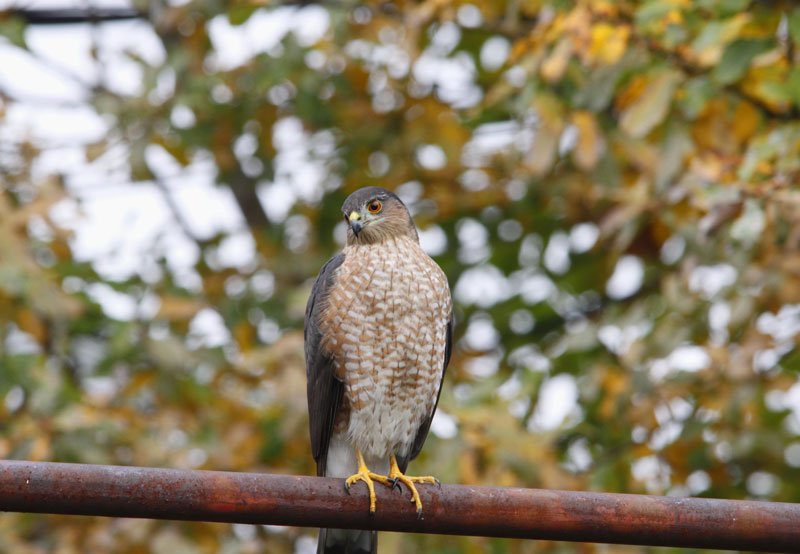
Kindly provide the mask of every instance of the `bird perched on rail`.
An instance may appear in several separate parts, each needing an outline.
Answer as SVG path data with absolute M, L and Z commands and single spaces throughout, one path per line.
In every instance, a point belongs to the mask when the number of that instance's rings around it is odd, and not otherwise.
M 411 477 L 404 474 L 409 462 L 420 453 L 438 403 L 441 386 L 452 348 L 453 319 L 452 304 L 447 278 L 439 266 L 423 251 L 409 210 L 395 194 L 380 187 L 365 187 L 347 197 L 341 210 L 348 227 L 346 244 L 342 252 L 330 259 L 321 269 L 308 300 L 305 317 L 305 351 L 310 429 L 313 456 L 320 476 L 346 477 L 347 488 L 361 480 L 369 489 L 371 514 L 376 510 L 374 482 L 392 487 L 402 484 L 409 490 L 419 517 L 423 509 L 415 483 L 437 483 L 433 476 Z M 377 532 L 321 529 L 317 553 L 371 554 L 377 552 Z

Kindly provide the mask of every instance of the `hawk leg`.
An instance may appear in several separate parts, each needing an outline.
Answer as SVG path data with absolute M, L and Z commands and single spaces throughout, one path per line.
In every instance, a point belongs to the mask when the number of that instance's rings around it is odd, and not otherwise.
M 359 481 L 364 481 L 369 489 L 370 501 L 370 513 L 374 514 L 376 510 L 376 498 L 373 481 L 379 482 L 387 486 L 394 486 L 397 482 L 388 477 L 371 472 L 367 467 L 363 456 L 358 447 L 355 447 L 358 464 L 358 472 L 347 478 L 344 484 L 349 491 L 351 485 Z M 396 469 L 396 463 L 392 455 L 392 462 Z
M 427 483 L 440 484 L 438 480 L 432 476 L 407 476 L 401 472 L 397 463 L 396 456 L 392 454 L 390 462 L 391 463 L 389 476 L 389 480 L 393 486 L 399 483 L 403 483 L 410 489 L 412 496 L 411 502 L 415 503 L 417 510 L 417 515 L 418 519 L 422 517 L 422 505 L 420 497 L 414 483 Z

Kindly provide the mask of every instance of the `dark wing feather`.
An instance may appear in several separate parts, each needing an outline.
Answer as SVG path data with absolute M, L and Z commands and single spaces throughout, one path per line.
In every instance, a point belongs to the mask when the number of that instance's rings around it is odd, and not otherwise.
M 327 261 L 321 270 L 314 284 L 306 308 L 304 330 L 305 355 L 307 378 L 307 393 L 312 454 L 317 464 L 317 472 L 320 477 L 325 474 L 328 447 L 336 414 L 343 394 L 343 383 L 334 374 L 331 357 L 322 350 L 322 331 L 319 324 L 319 319 L 327 301 L 328 291 L 333 284 L 335 271 L 345 259 L 345 255 L 341 253 Z
M 416 457 L 420 452 L 427 437 L 432 420 L 438 406 L 438 402 L 441 394 L 443 380 L 450 360 L 453 343 L 453 334 L 454 320 L 452 314 L 447 324 L 445 351 L 443 365 L 442 379 L 440 383 L 435 404 L 431 413 L 419 428 L 411 449 L 406 457 L 397 457 L 398 465 L 401 471 L 405 473 L 408 463 Z

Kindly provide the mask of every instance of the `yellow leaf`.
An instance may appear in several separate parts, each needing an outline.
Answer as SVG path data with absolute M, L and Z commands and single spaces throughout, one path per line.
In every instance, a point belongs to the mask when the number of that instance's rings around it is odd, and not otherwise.
M 752 68 L 745 79 L 743 85 L 743 90 L 750 95 L 760 100 L 769 107 L 773 112 L 786 113 L 792 107 L 792 96 L 786 92 L 785 84 L 787 80 L 790 68 L 786 59 L 780 59 L 773 63 Z
M 236 341 L 241 351 L 246 352 L 252 349 L 255 341 L 255 328 L 246 321 L 242 321 L 234 327 L 233 334 Z
M 602 385 L 605 393 L 603 399 L 599 408 L 599 412 L 605 420 L 614 417 L 616 411 L 619 397 L 630 387 L 629 378 L 626 374 L 618 371 L 608 370 L 604 375 Z
M 32 440 L 29 453 L 28 452 L 27 459 L 31 461 L 37 461 L 48 460 L 51 456 L 50 440 L 48 436 L 40 435 Z
M 743 100 L 739 101 L 724 97 L 710 99 L 705 109 L 692 127 L 692 137 L 698 147 L 725 154 L 738 156 L 743 146 L 749 142 L 760 127 L 762 122 L 761 112 L 751 103 Z
M 538 119 L 531 148 L 525 157 L 525 164 L 535 176 L 539 176 L 548 172 L 556 160 L 558 144 L 564 124 L 562 116 L 562 107 L 559 101 L 554 95 L 540 94 L 533 103 Z
M 158 144 L 164 148 L 172 157 L 184 167 L 188 165 L 191 160 L 185 144 L 170 136 L 159 136 L 155 138 L 154 143 Z
M 543 79 L 549 82 L 554 82 L 560 80 L 563 75 L 573 50 L 572 41 L 568 38 L 564 36 L 558 43 L 548 57 L 544 61 L 541 66 L 540 73 Z
M 630 28 L 626 25 L 619 25 L 613 26 L 607 23 L 602 22 L 592 27 L 591 38 L 591 44 L 588 53 L 588 60 L 609 65 L 617 62 L 626 51 L 628 40 L 630 36 Z
M 16 322 L 21 330 L 33 336 L 39 344 L 44 344 L 47 338 L 47 327 L 41 319 L 31 310 L 27 308 L 21 308 L 17 314 Z
M 590 37 L 590 27 L 592 16 L 587 6 L 580 3 L 563 19 L 563 32 L 571 36 L 577 49 L 582 49 L 587 45 Z
M 652 129 L 663 121 L 667 114 L 673 98 L 673 94 L 682 77 L 680 72 L 673 70 L 664 70 L 650 78 L 634 101 L 623 110 L 619 122 L 622 129 L 629 135 L 635 138 L 641 138 L 648 134 Z M 638 82 L 633 86 L 639 86 Z
M 751 139 L 761 125 L 761 112 L 751 102 L 741 101 L 736 107 L 733 117 L 731 131 L 738 143 L 743 144 Z
M 572 123 L 578 131 L 578 137 L 576 146 L 572 153 L 573 160 L 578 167 L 585 171 L 591 170 L 595 167 L 601 156 L 605 153 L 606 147 L 605 141 L 600 128 L 593 113 L 585 111 L 577 111 L 572 116 Z
M 458 470 L 459 482 L 463 484 L 470 484 L 480 482 L 478 466 L 474 451 L 469 449 L 464 452 L 464 454 L 458 458 Z
M 606 17 L 610 18 L 618 16 L 620 9 L 618 3 L 606 0 L 596 0 L 591 3 L 591 9 L 595 16 Z
M 193 317 L 200 310 L 205 307 L 205 304 L 195 299 L 179 297 L 163 297 L 161 300 L 161 305 L 156 317 L 161 319 L 174 320 L 187 320 Z
M 89 162 L 93 162 L 103 154 L 105 153 L 106 149 L 106 142 L 104 141 L 94 143 L 90 144 L 86 147 L 85 154 L 86 160 Z

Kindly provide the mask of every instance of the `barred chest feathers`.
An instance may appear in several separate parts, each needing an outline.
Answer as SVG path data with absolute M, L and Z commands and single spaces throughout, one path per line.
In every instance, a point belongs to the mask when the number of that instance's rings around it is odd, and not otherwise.
M 335 275 L 338 286 L 332 288 L 321 322 L 329 343 L 322 346 L 335 354 L 333 364 L 336 374 L 344 383 L 344 396 L 334 426 L 334 434 L 359 448 L 367 458 L 387 458 L 392 452 L 402 456 L 408 453 L 420 426 L 433 411 L 443 372 L 447 324 L 452 308 L 446 277 L 438 265 L 423 252 L 417 242 L 406 236 L 378 244 L 346 246 L 344 250 L 348 263 L 340 265 Z

